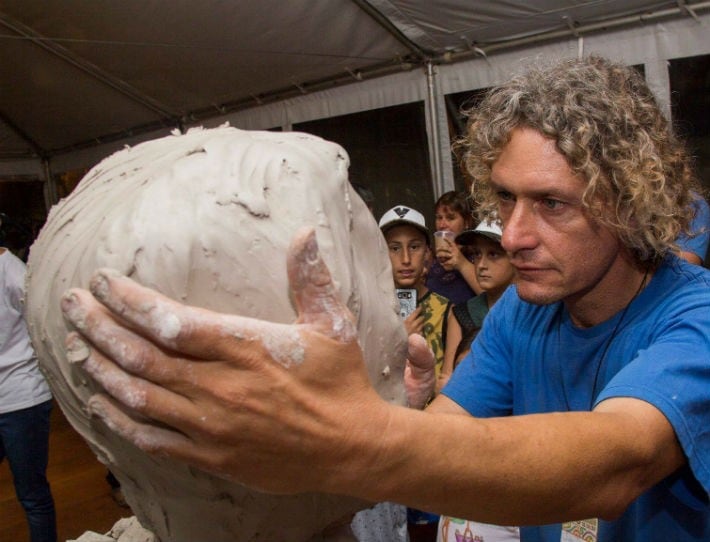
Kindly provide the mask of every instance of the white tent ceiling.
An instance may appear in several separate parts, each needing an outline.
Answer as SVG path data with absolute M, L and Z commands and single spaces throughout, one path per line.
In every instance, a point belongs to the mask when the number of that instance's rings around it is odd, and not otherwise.
M 417 67 L 427 63 L 448 64 L 524 44 L 679 18 L 694 18 L 710 8 L 709 1 L 673 0 L 468 0 L 0 0 L 0 161 L 49 159 L 77 150 L 162 129 L 169 130 L 244 109 Z

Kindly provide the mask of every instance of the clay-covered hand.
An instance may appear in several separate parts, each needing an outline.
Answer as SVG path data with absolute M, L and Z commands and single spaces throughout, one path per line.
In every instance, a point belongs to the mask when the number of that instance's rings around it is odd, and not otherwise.
M 179 304 L 110 270 L 97 271 L 88 290 L 71 289 L 60 302 L 66 318 L 78 331 L 67 336 L 67 359 L 80 364 L 107 393 L 91 396 L 87 408 L 110 428 L 146 452 L 176 458 L 223 477 L 266 491 L 282 493 L 332 489 L 347 476 L 361 477 L 353 463 L 371 461 L 362 448 L 377 437 L 367 434 L 366 427 L 387 426 L 390 406 L 381 399 L 369 383 L 352 316 L 337 296 L 329 271 L 320 256 L 313 230 L 297 232 L 288 254 L 288 274 L 299 318 L 290 326 L 223 314 Z
M 404 374 L 404 382 L 409 408 L 421 409 L 425 406 L 434 393 L 436 377 L 435 372 L 435 356 L 424 338 L 420 335 L 409 335 L 407 361 Z
M 422 310 L 419 306 L 403 320 L 407 335 L 417 334 L 421 334 L 423 329 L 425 320 L 423 315 L 421 314 Z

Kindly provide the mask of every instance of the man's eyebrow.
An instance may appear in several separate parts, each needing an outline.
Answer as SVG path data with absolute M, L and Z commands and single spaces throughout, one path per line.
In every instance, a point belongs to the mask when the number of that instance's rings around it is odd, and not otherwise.
M 524 190 L 520 193 L 516 193 L 507 188 L 490 180 L 489 184 L 493 192 L 505 192 L 517 196 L 521 195 L 535 199 L 549 198 L 566 200 L 567 201 L 579 201 L 578 196 L 558 186 L 544 186 L 534 189 Z

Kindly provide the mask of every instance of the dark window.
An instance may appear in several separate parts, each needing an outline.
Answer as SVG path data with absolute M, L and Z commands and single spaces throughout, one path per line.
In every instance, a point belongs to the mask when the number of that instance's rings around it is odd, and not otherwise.
M 350 181 L 368 187 L 374 195 L 373 209 L 377 219 L 387 210 L 397 204 L 406 204 L 421 211 L 427 218 L 433 215 L 433 204 L 434 200 L 428 154 L 424 102 L 401 105 L 336 117 L 294 124 L 293 129 L 313 134 L 342 145 L 350 157 Z
M 671 60 L 669 64 L 669 72 L 671 92 L 671 106 L 673 122 L 677 133 L 688 142 L 691 152 L 696 159 L 696 171 L 706 190 L 710 192 L 710 55 L 697 56 Z

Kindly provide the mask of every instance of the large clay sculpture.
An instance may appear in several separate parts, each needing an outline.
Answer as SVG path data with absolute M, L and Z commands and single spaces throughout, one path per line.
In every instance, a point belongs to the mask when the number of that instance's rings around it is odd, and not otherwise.
M 347 181 L 348 156 L 340 146 L 303 133 L 247 132 L 226 126 L 214 129 L 195 129 L 127 148 L 103 160 L 88 173 L 71 195 L 52 208 L 48 219 L 29 255 L 27 287 L 27 317 L 31 334 L 43 370 L 66 417 L 120 481 L 125 495 L 136 517 L 163 542 L 304 541 L 366 504 L 342 497 L 319 494 L 280 496 L 262 494 L 171 460 L 151 457 L 130 445 L 85 412 L 86 400 L 100 389 L 81 369 L 66 358 L 64 341 L 69 328 L 59 309 L 60 296 L 70 287 L 86 287 L 95 269 L 111 267 L 150 287 L 187 304 L 284 323 L 296 319 L 286 277 L 286 250 L 294 232 L 305 225 L 315 228 L 318 244 L 342 298 L 354 314 L 371 381 L 385 400 L 405 404 L 402 377 L 406 347 L 406 336 L 395 307 L 392 280 L 385 244 L 373 217 Z

